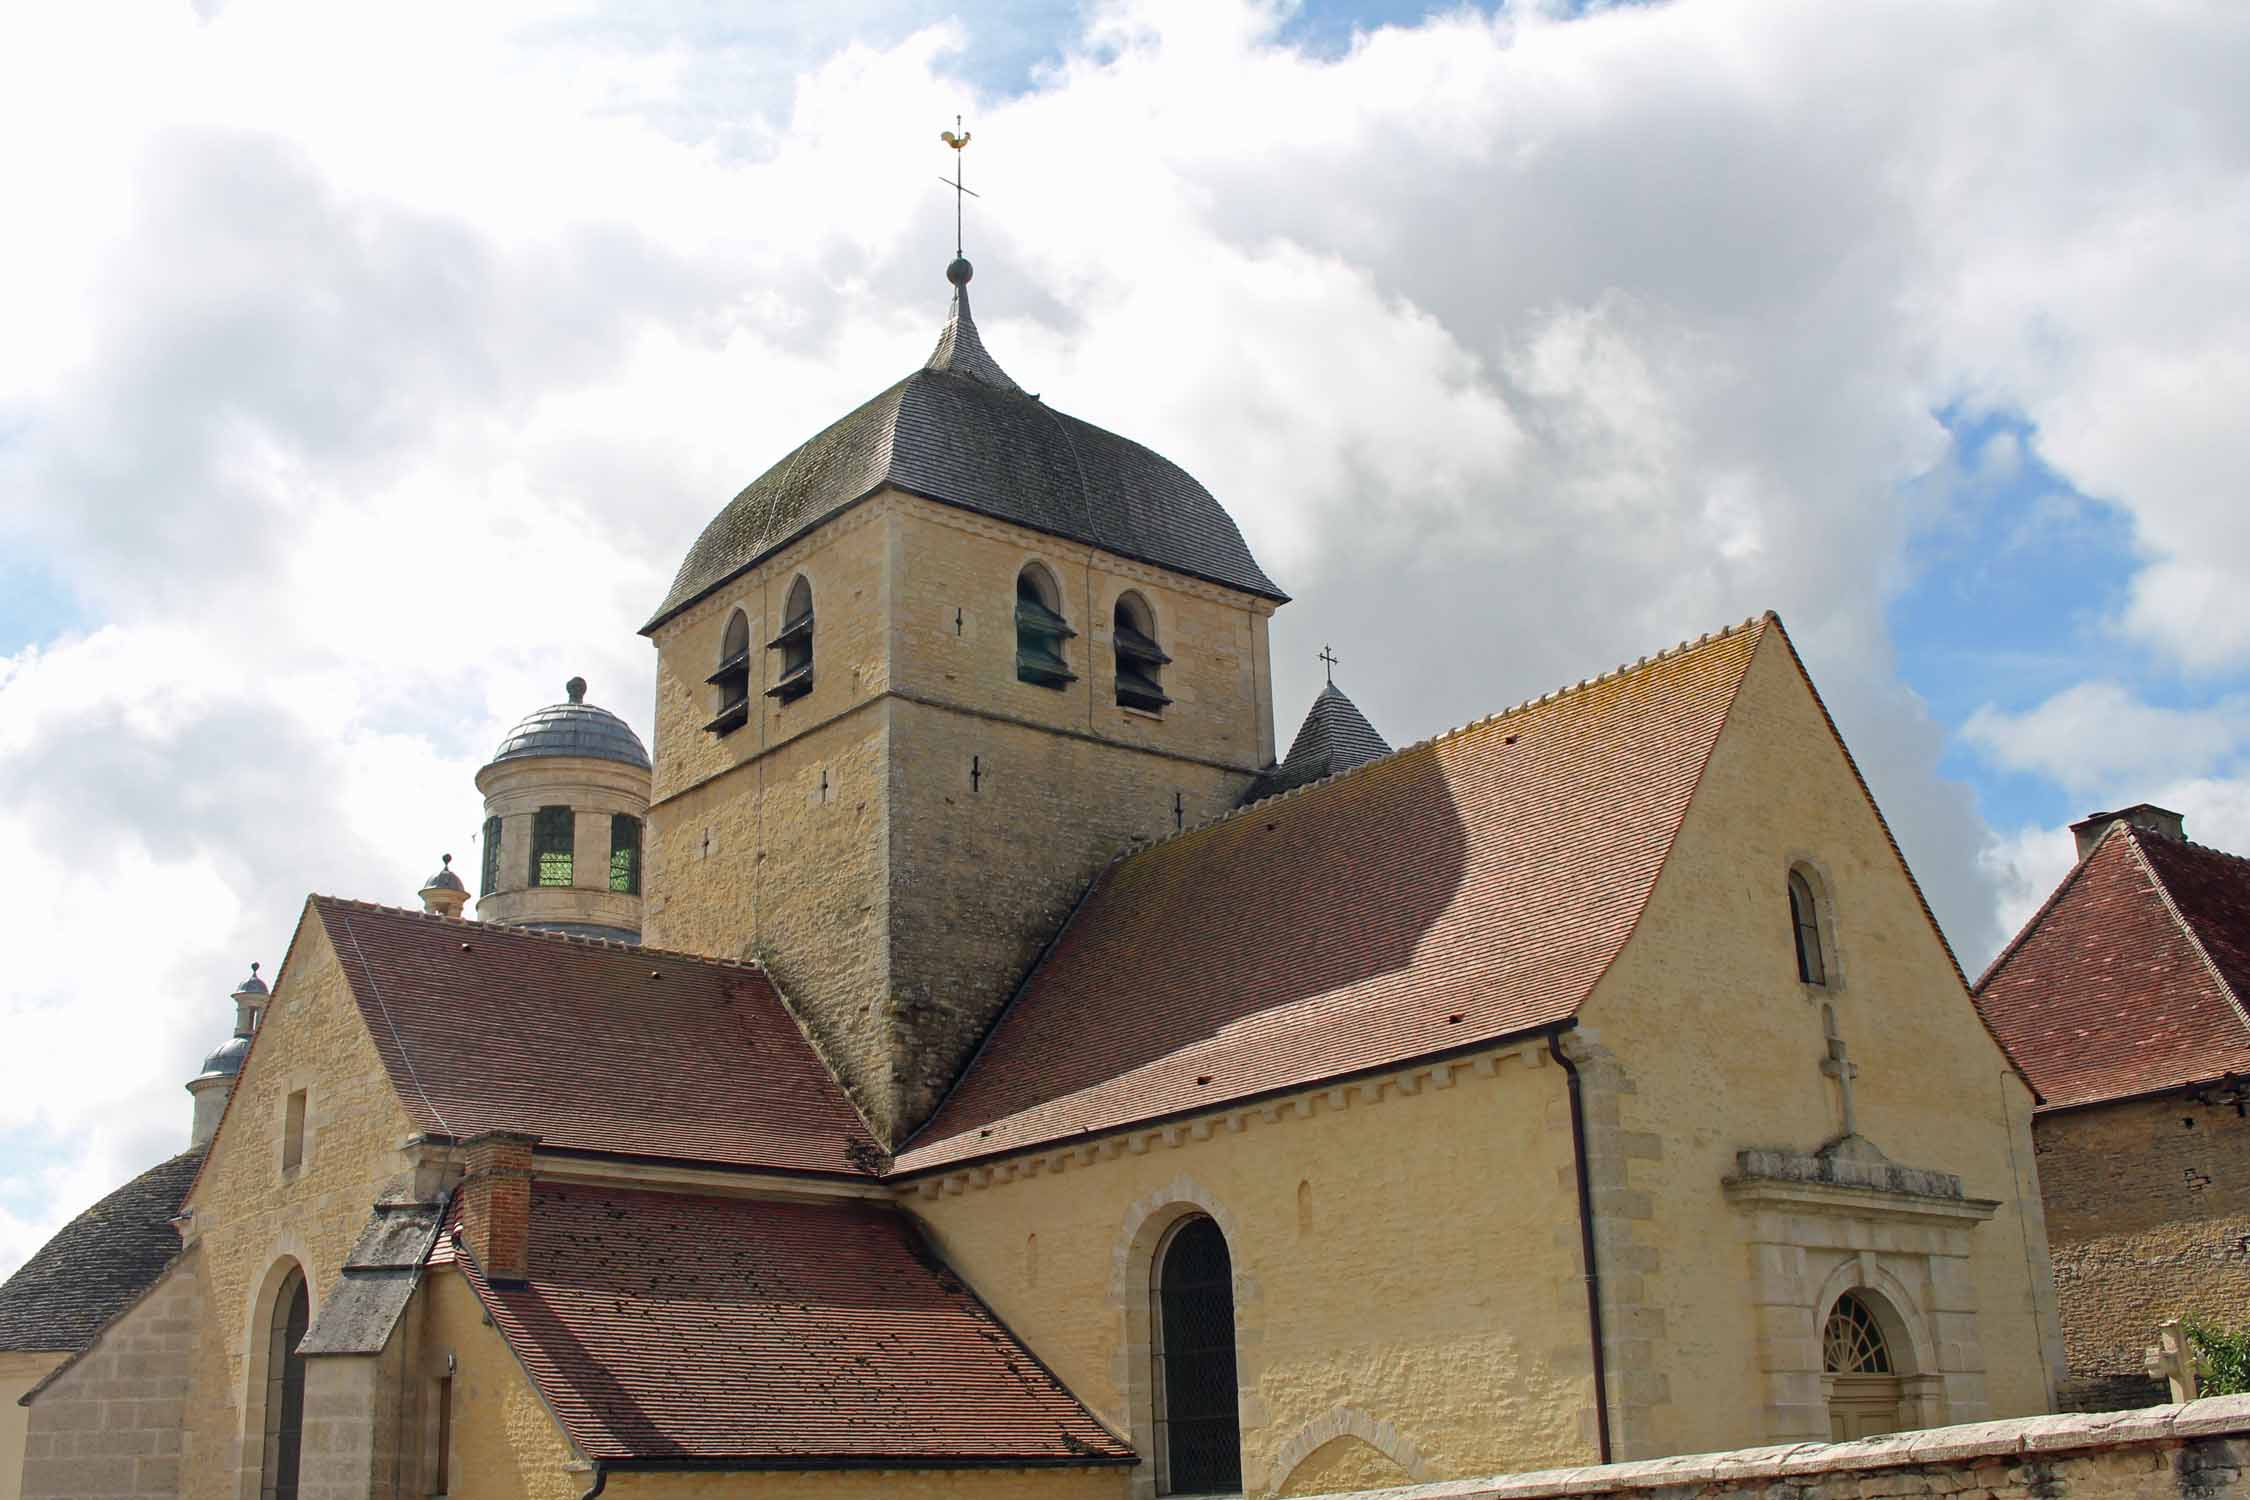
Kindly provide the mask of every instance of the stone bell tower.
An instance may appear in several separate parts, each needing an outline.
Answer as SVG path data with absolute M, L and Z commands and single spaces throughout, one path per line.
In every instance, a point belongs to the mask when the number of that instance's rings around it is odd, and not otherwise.
M 765 962 L 881 1135 L 895 1145 L 926 1116 L 1093 875 L 1121 849 L 1226 811 L 1275 759 L 1266 623 L 1285 596 L 1258 566 L 1231 518 L 1195 479 L 1149 449 L 1055 410 L 1019 387 L 986 351 L 968 306 L 969 262 L 953 262 L 951 311 L 927 363 L 785 456 L 723 509 L 697 540 L 646 628 L 660 655 L 646 926 L 651 943 Z

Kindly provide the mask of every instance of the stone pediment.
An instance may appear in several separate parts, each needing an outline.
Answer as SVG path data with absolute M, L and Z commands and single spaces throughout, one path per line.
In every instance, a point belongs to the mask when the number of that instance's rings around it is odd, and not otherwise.
M 1838 1138 L 1812 1153 L 1781 1148 L 1755 1148 L 1738 1151 L 1736 1172 L 1725 1180 L 1730 1189 L 1757 1183 L 1822 1185 L 1923 1198 L 1946 1199 L 1967 1203 L 1958 1175 L 1895 1163 L 1863 1136 L 1854 1134 Z

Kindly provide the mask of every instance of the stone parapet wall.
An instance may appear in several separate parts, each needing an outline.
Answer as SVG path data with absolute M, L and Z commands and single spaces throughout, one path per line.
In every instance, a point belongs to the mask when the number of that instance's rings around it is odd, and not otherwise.
M 2217 1500 L 2250 1494 L 2250 1396 L 2232 1396 L 2123 1412 L 2034 1417 L 1913 1431 L 1836 1444 L 1805 1443 L 1359 1492 L 1358 1500 L 1540 1500 L 1546 1497 L 1654 1497 L 1672 1500 L 1898 1500 L 1959 1496 L 1963 1500 L 2107 1500 L 2111 1497 L 2172 1496 Z

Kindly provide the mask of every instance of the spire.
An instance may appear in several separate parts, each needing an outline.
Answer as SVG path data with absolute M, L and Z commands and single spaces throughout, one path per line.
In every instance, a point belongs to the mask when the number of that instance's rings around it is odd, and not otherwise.
M 984 347 L 972 316 L 967 288 L 974 270 L 966 259 L 957 257 L 947 268 L 946 275 L 954 290 L 949 317 L 925 369 L 964 376 L 1011 394 L 1022 394 L 1021 389 L 1001 368 Z
M 1283 762 L 1257 779 L 1245 795 L 1244 802 L 1255 801 L 1350 770 L 1391 753 L 1391 747 L 1355 704 L 1331 680 L 1318 693 Z M 1332 665 L 1334 658 L 1324 646 L 1320 659 Z

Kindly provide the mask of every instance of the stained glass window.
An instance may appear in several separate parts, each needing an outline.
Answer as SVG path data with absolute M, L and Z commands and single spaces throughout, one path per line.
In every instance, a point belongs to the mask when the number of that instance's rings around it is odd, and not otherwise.
M 1826 985 L 1826 965 L 1822 948 L 1817 904 L 1811 886 L 1801 872 L 1791 871 L 1788 878 L 1788 889 L 1795 934 L 1796 951 L 1800 980 L 1806 983 Z
M 1853 1375 L 1888 1375 L 1894 1373 L 1883 1330 L 1865 1301 L 1848 1291 L 1839 1298 L 1828 1319 L 1824 1334 L 1824 1367 L 1827 1373 Z
M 1218 1225 L 1206 1216 L 1187 1220 L 1173 1232 L 1160 1257 L 1156 1302 L 1155 1377 L 1157 1441 L 1164 1458 L 1163 1492 L 1178 1495 L 1235 1493 L 1241 1490 L 1237 1365 L 1230 1253 Z
M 530 863 L 530 877 L 532 885 L 544 887 L 567 887 L 573 884 L 574 816 L 570 808 L 563 806 L 541 807 L 535 815 Z
M 481 874 L 479 896 L 492 895 L 498 886 L 500 864 L 502 823 L 498 816 L 485 819 L 482 836 Z
M 642 827 L 640 819 L 624 814 L 615 814 L 612 818 L 610 865 L 610 891 L 634 895 L 640 895 L 640 878 Z

